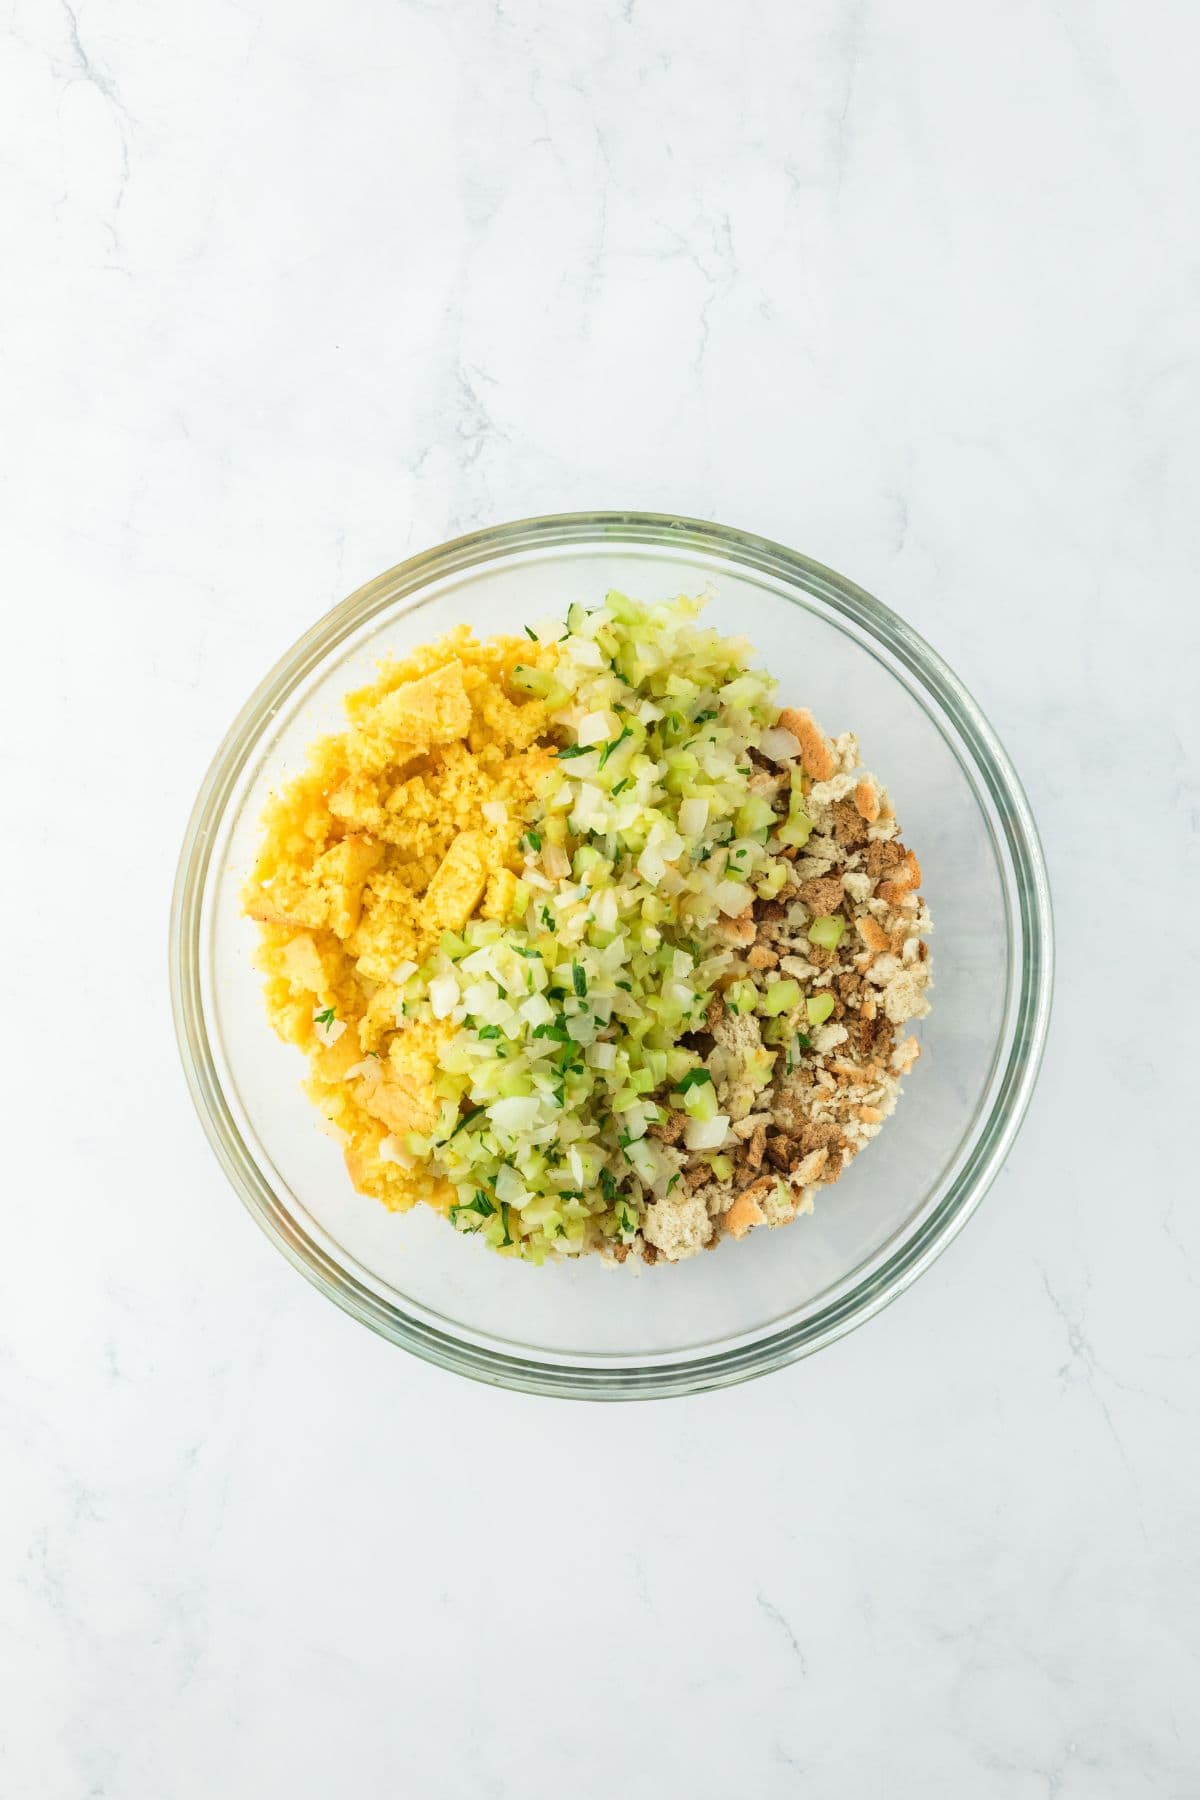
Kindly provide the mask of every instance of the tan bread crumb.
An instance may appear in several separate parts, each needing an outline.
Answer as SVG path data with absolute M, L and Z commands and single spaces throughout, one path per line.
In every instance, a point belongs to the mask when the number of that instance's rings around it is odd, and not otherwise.
M 888 880 L 881 882 L 877 890 L 877 897 L 891 905 L 897 905 L 911 892 L 920 887 L 922 878 L 920 866 L 911 849 Z
M 743 1237 L 755 1226 L 763 1222 L 764 1214 L 760 1202 L 773 1185 L 772 1178 L 763 1177 L 739 1194 L 724 1215 L 723 1222 L 725 1231 L 736 1239 Z
M 875 919 L 867 913 L 857 919 L 857 929 L 864 942 L 872 953 L 881 954 L 888 952 L 892 946 L 889 935 Z
M 643 1236 L 669 1261 L 682 1260 L 696 1253 L 709 1242 L 714 1232 L 702 1190 L 681 1195 L 677 1192 L 658 1201 L 645 1211 L 642 1228 Z
M 854 804 L 861 817 L 869 823 L 873 822 L 879 817 L 879 795 L 874 783 L 870 777 L 863 777 L 858 783 L 854 792 Z
M 756 927 L 751 913 L 749 909 L 744 913 L 735 917 L 723 916 L 718 925 L 719 934 L 729 943 L 738 946 L 753 944 L 756 936 Z
M 834 756 L 824 735 L 807 709 L 786 708 L 779 714 L 778 725 L 792 732 L 800 744 L 802 766 L 805 772 L 818 782 L 830 779 L 835 771 Z
M 825 1146 L 814 1150 L 804 1157 L 791 1176 L 791 1186 L 802 1188 L 816 1181 L 824 1171 L 828 1162 L 829 1152 Z

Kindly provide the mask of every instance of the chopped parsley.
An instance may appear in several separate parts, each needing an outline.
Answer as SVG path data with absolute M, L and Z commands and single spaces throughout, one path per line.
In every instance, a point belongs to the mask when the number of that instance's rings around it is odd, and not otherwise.
M 584 997 L 588 991 L 585 971 L 580 963 L 572 962 L 572 979 L 574 992 L 577 997 Z
M 486 1193 L 481 1190 L 476 1190 L 473 1199 L 469 1202 L 453 1205 L 449 1210 L 450 1222 L 457 1227 L 458 1217 L 463 1214 L 477 1215 L 480 1220 L 495 1213 L 495 1206 Z M 469 1228 L 477 1231 L 481 1226 L 475 1225 Z
M 681 1094 L 685 1093 L 694 1087 L 712 1082 L 710 1073 L 706 1068 L 698 1067 L 688 1071 L 675 1086 L 674 1091 Z
M 314 1016 L 315 1023 L 325 1028 L 329 1027 L 334 1021 L 336 1017 L 335 1008 L 329 1007 L 318 1012 Z
M 542 847 L 542 839 L 539 833 L 532 829 L 528 829 L 524 835 L 522 842 L 527 845 L 535 853 L 540 852 Z
M 501 1036 L 501 1031 L 499 1025 L 488 1024 L 479 1028 L 477 1035 L 482 1039 L 488 1040 L 497 1039 Z
M 586 746 L 578 744 L 562 746 L 557 752 L 558 760 L 566 760 L 583 756 L 589 754 L 593 746 Z
M 523 628 L 528 638 L 535 642 L 539 642 L 537 634 L 527 625 L 524 625 Z
M 628 776 L 622 778 L 612 786 L 611 793 L 614 797 L 621 793 L 624 789 L 631 785 L 632 778 Z
M 600 755 L 598 767 L 602 769 L 611 755 L 619 748 L 622 743 L 632 736 L 632 729 L 626 725 L 615 739 L 606 742 Z
M 509 1221 L 510 1208 L 508 1202 L 499 1202 L 504 1234 L 502 1240 L 501 1247 L 511 1246 L 513 1242 L 510 1232 Z
M 607 1168 L 602 1168 L 600 1172 L 600 1183 L 603 1195 L 608 1204 L 613 1205 L 619 1196 L 620 1190 L 615 1178 Z
M 482 1106 L 477 1106 L 470 1109 L 460 1117 L 445 1142 L 449 1142 L 462 1130 L 485 1110 Z

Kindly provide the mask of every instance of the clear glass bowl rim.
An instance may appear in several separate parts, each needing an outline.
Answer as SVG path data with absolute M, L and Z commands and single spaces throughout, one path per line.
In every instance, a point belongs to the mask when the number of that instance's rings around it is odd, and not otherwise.
M 851 581 L 797 552 L 748 532 L 682 516 L 631 511 L 598 511 L 546 515 L 480 529 L 407 559 L 368 582 L 326 614 L 278 660 L 230 726 L 199 789 L 182 844 L 172 901 L 169 938 L 170 993 L 176 1034 L 189 1091 L 213 1151 L 245 1206 L 279 1251 L 325 1295 L 377 1333 L 437 1366 L 494 1385 L 546 1395 L 607 1400 L 658 1398 L 715 1389 L 769 1372 L 822 1348 L 871 1317 L 907 1288 L 946 1247 L 981 1201 L 1016 1136 L 1035 1085 L 1049 1024 L 1053 983 L 1052 901 L 1037 829 L 1017 773 L 983 713 L 951 669 L 904 620 Z M 715 554 L 745 568 L 795 583 L 874 638 L 899 661 L 956 732 L 994 803 L 1017 891 L 1013 953 L 1020 961 L 1020 984 L 1010 1053 L 973 1150 L 942 1199 L 917 1232 L 862 1281 L 815 1314 L 764 1337 L 698 1358 L 638 1367 L 567 1365 L 502 1353 L 458 1339 L 390 1305 L 335 1262 L 284 1210 L 242 1138 L 222 1093 L 208 1039 L 201 987 L 201 926 L 211 853 L 225 806 L 266 725 L 297 687 L 342 640 L 385 607 L 428 584 L 500 556 L 597 540 Z

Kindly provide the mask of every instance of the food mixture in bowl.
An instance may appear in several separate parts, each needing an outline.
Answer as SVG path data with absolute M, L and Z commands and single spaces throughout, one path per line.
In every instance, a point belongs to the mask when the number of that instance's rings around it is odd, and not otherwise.
M 382 669 L 377 682 L 347 698 L 348 729 L 312 746 L 308 768 L 272 800 L 244 904 L 261 928 L 268 1011 L 276 1030 L 310 1057 L 310 1095 L 341 1142 L 354 1185 L 398 1212 L 423 1201 L 502 1254 L 534 1261 L 594 1251 L 616 1261 L 676 1261 L 760 1226 L 792 1222 L 882 1127 L 919 1052 L 904 1026 L 928 1012 L 928 917 L 916 856 L 902 844 L 886 789 L 861 767 L 853 734 L 828 739 L 806 710 L 776 706 L 771 676 L 752 667 L 750 645 L 698 625 L 701 602 L 687 598 L 649 607 L 612 592 L 599 608 L 527 626 L 523 637 L 477 641 L 465 628 Z

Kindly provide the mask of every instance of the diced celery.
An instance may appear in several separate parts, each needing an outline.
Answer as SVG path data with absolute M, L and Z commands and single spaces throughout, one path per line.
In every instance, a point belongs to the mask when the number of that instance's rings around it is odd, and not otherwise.
M 759 1011 L 766 1017 L 776 1017 L 798 1005 L 801 997 L 798 980 L 788 978 L 773 984 L 763 991 L 759 1004 Z
M 740 806 L 735 816 L 735 829 L 739 837 L 751 837 L 773 825 L 775 817 L 772 807 L 764 797 L 751 794 Z
M 809 927 L 807 935 L 810 942 L 817 946 L 831 950 L 837 947 L 844 934 L 846 922 L 843 916 L 835 915 L 824 915 L 814 919 Z
M 788 881 L 789 867 L 785 860 L 778 859 L 771 862 L 761 875 L 757 876 L 754 882 L 755 891 L 762 899 L 775 899 Z
M 704 1082 L 703 1084 L 691 1087 L 681 1097 L 682 1107 L 689 1117 L 700 1120 L 707 1120 L 715 1117 L 719 1109 L 716 1092 L 711 1082 Z
M 642 605 L 616 590 L 609 590 L 605 597 L 605 609 L 613 619 L 622 624 L 631 625 L 640 623 L 644 620 L 646 609 Z
M 751 979 L 742 979 L 734 982 L 723 992 L 724 1003 L 729 1010 L 739 1014 L 753 1011 L 758 997 L 758 989 Z
M 834 1010 L 835 1004 L 834 996 L 827 991 L 809 998 L 806 1002 L 806 1011 L 808 1022 L 814 1026 L 822 1023 L 830 1017 Z
M 813 829 L 813 822 L 804 811 L 794 793 L 790 804 L 788 818 L 779 828 L 778 835 L 781 842 L 788 846 L 802 847 L 808 841 Z

